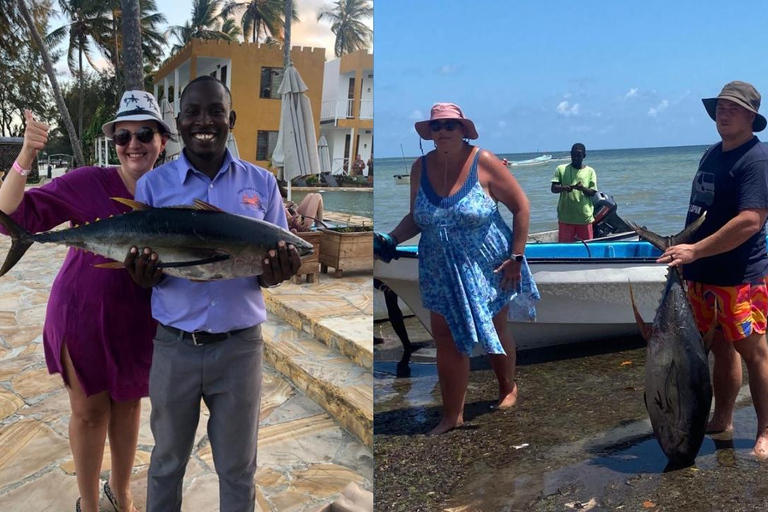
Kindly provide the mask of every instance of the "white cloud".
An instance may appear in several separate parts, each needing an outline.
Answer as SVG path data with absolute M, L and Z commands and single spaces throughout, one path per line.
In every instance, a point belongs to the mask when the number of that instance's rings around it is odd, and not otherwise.
M 624 98 L 627 99 L 631 98 L 636 97 L 638 92 L 638 88 L 632 88 L 625 94 Z
M 440 74 L 447 75 L 455 74 L 458 72 L 458 68 L 455 66 L 449 65 L 448 64 L 441 66 L 438 70 L 439 75 Z
M 658 113 L 662 112 L 668 108 L 669 104 L 668 100 L 664 99 L 655 107 L 649 109 L 647 115 L 651 117 L 655 117 L 659 114 Z
M 557 112 L 565 116 L 578 115 L 580 106 L 578 103 L 572 105 L 567 101 L 561 101 L 557 106 Z
M 498 127 L 502 129 L 506 127 L 507 125 L 506 121 L 502 121 L 504 120 L 498 122 Z
M 409 119 L 418 120 L 423 120 L 424 116 L 421 110 L 414 110 L 409 117 Z

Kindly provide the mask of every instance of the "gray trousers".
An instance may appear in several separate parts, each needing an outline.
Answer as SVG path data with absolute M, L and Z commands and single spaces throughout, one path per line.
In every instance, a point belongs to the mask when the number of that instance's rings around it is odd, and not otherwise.
M 150 421 L 155 442 L 148 475 L 147 512 L 181 512 L 183 478 L 193 446 L 200 413 L 200 398 L 204 400 L 210 412 L 207 430 L 220 487 L 220 512 L 253 512 L 255 507 L 255 483 L 259 411 L 261 390 L 263 341 L 259 325 L 218 343 L 196 346 L 159 325 L 155 340 L 149 387 L 152 409 Z

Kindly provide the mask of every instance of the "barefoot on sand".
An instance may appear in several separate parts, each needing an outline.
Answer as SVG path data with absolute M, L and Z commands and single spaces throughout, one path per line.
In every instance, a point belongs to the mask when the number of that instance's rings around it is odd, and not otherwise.
M 515 383 L 511 391 L 505 392 L 504 390 L 500 390 L 499 397 L 500 395 L 499 402 L 492 408 L 502 410 L 511 408 L 516 404 L 518 393 L 518 387 L 516 383 Z
M 756 443 L 752 452 L 751 453 L 759 459 L 763 461 L 768 460 L 768 431 L 764 431 L 762 435 L 758 437 Z
M 733 424 L 728 422 L 713 419 L 708 423 L 706 430 L 706 434 L 714 434 L 733 433 Z
M 431 431 L 426 435 L 430 436 L 439 435 L 450 431 L 463 425 L 463 419 L 456 421 L 451 421 L 443 418 L 439 424 Z

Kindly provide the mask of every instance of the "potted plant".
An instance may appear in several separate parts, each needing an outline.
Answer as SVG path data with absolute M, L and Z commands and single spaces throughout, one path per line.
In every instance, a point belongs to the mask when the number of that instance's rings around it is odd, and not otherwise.
M 334 277 L 341 277 L 344 270 L 364 270 L 373 268 L 373 227 L 369 225 L 359 225 L 357 226 L 333 227 L 324 227 L 319 229 L 322 234 L 322 240 L 320 252 L 320 264 L 322 273 L 326 273 L 329 267 L 335 268 Z

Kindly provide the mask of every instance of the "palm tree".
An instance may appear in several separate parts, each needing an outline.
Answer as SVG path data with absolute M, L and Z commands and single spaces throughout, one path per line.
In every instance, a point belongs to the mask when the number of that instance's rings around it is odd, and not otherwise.
M 283 39 L 286 0 L 252 0 L 243 2 L 230 1 L 223 10 L 222 14 L 229 15 L 242 13 L 241 27 L 245 36 L 250 35 L 252 42 L 259 42 L 263 33 L 265 37 L 265 42 Z M 291 19 L 296 22 L 300 21 L 295 10 L 291 6 Z
M 166 33 L 166 37 L 170 35 L 174 36 L 177 40 L 177 44 L 173 46 L 172 53 L 177 52 L 193 39 L 209 39 L 232 40 L 228 34 L 221 31 L 221 24 L 227 17 L 221 16 L 220 11 L 223 4 L 223 0 L 193 0 L 192 19 L 188 21 L 183 25 L 177 25 L 170 28 Z
M 241 28 L 237 24 L 236 20 L 232 18 L 227 17 L 222 19 L 220 29 L 223 34 L 227 36 L 227 40 L 232 41 L 237 41 L 242 34 Z
M 121 0 L 122 27 L 125 67 L 124 65 L 125 79 L 125 86 L 126 90 L 135 90 L 143 88 L 143 70 L 141 20 L 139 0 Z
M 59 5 L 63 16 L 71 21 L 69 23 L 54 30 L 47 37 L 47 43 L 54 45 L 63 40 L 68 34 L 69 38 L 67 50 L 68 64 L 70 71 L 78 76 L 78 85 L 80 92 L 78 128 L 78 136 L 82 137 L 83 105 L 82 89 L 83 85 L 83 57 L 85 57 L 89 64 L 96 69 L 92 56 L 92 44 L 110 30 L 111 22 L 108 16 L 109 12 L 109 4 L 98 0 L 59 0 Z
M 331 22 L 331 30 L 336 35 L 334 51 L 336 57 L 362 49 L 368 48 L 373 34 L 372 30 L 364 24 L 362 20 L 371 19 L 373 15 L 373 7 L 368 0 L 337 0 L 331 8 L 321 8 L 318 13 L 317 21 L 321 21 L 324 17 Z
M 24 0 L 18 0 L 18 7 L 21 15 L 24 19 L 28 29 L 43 58 L 44 67 L 51 83 L 58 109 L 62 117 L 71 142 L 76 162 L 79 167 L 85 165 L 80 142 L 64 100 L 64 97 L 58 83 L 51 59 L 46 46 L 26 5 Z
M 157 67 L 160 63 L 163 50 L 167 43 L 162 33 L 157 30 L 159 26 L 166 23 L 167 19 L 162 13 L 155 12 L 157 8 L 155 0 L 139 0 L 140 16 L 140 22 L 142 65 L 142 70 L 145 64 L 153 68 Z M 120 61 L 123 53 L 123 36 L 120 26 L 124 27 L 121 0 L 110 0 L 111 23 L 109 32 L 97 38 L 96 42 L 104 55 L 110 62 L 115 72 L 116 82 L 116 87 L 118 94 L 123 90 L 122 80 L 123 66 Z

